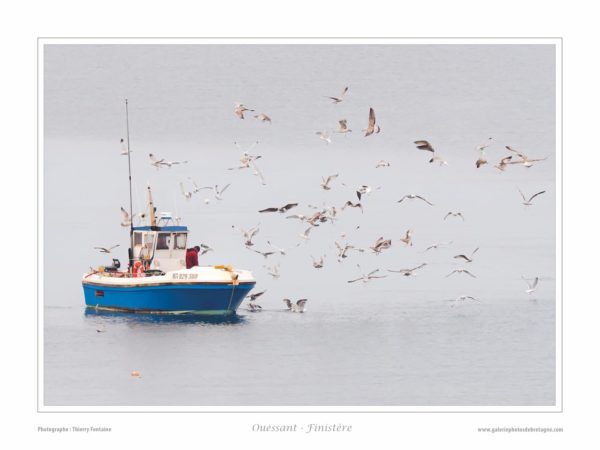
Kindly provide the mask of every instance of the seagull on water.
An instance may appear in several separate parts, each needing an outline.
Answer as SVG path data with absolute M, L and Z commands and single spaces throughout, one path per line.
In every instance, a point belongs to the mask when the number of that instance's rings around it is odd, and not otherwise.
M 396 202 L 400 203 L 406 199 L 411 199 L 411 200 L 416 198 L 421 200 L 425 202 L 431 206 L 433 206 L 434 205 L 423 197 L 419 195 L 413 194 L 408 194 L 404 196 L 398 201 Z
M 341 102 L 346 94 L 349 88 L 350 87 L 346 86 L 338 97 L 326 96 L 326 98 L 328 98 L 332 100 L 332 103 L 336 104 Z
M 392 164 L 388 161 L 384 160 L 380 160 L 376 165 L 375 168 L 386 167 L 390 167 L 391 165 Z
M 422 264 L 418 266 L 411 269 L 407 269 L 395 270 L 388 269 L 388 272 L 396 273 L 400 273 L 405 276 L 412 276 L 415 271 L 427 265 L 426 263 L 422 263 Z
M 370 108 L 369 113 L 368 125 L 366 129 L 361 130 L 365 132 L 365 137 L 368 136 L 372 135 L 374 133 L 379 133 L 380 129 L 379 125 L 376 125 L 376 121 L 375 114 L 373 108 Z
M 473 261 L 473 255 L 478 251 L 479 247 L 478 247 L 469 255 L 471 256 L 467 256 L 463 254 L 456 255 L 452 258 L 458 259 L 462 259 L 469 263 Z
M 286 298 L 286 299 L 281 300 L 287 305 L 287 309 L 293 312 L 303 313 L 305 311 L 305 307 L 307 300 L 308 299 L 299 299 L 294 305 L 291 300 Z
M 538 192 L 530 197 L 528 200 L 520 189 L 518 189 L 520 194 L 521 194 L 523 201 L 523 205 L 528 206 L 529 206 L 533 205 L 532 200 L 537 196 L 542 194 L 546 192 L 545 190 L 543 191 Z
M 258 312 L 262 311 L 262 307 L 260 305 L 252 303 L 247 303 L 248 311 L 253 312 Z
M 528 288 L 525 292 L 528 294 L 532 294 L 537 288 L 538 283 L 539 281 L 539 277 L 535 277 L 532 282 L 522 276 L 522 279 L 527 283 L 528 287 Z
M 100 251 L 102 253 L 111 253 L 113 249 L 120 246 L 119 244 L 113 246 L 108 248 L 102 247 L 94 247 L 94 249 L 96 249 Z

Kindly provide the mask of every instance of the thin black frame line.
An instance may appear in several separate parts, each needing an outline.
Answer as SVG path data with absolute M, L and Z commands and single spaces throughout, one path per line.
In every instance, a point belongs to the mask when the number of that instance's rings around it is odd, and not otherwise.
M 105 37 L 76 37 L 78 36 L 64 37 L 56 36 L 52 37 L 38 36 L 37 40 L 139 40 L 246 40 L 250 39 L 263 40 L 364 40 L 478 40 L 562 40 L 563 36 L 554 37 L 550 36 L 538 37 L 534 36 L 526 37 L 504 37 L 500 36 L 492 37 L 372 37 L 357 37 L 353 36 L 341 37 L 318 37 L 312 36 L 308 37 L 294 36 L 282 37 L 268 36 L 249 36 L 233 37 L 229 36 L 225 37 L 214 36 L 168 37 Z M 529 45 L 535 45 L 534 42 Z
M 496 414 L 515 413 L 564 413 L 564 357 L 563 353 L 564 343 L 564 255 L 564 210 L 563 206 L 564 188 L 564 151 L 564 53 L 562 37 L 422 37 L 415 38 L 409 37 L 368 37 L 364 38 L 358 37 L 257 37 L 198 37 L 194 38 L 176 37 L 159 38 L 153 37 L 144 37 L 140 38 L 132 37 L 119 38 L 111 37 L 37 37 L 36 61 L 37 70 L 36 79 L 36 105 L 37 113 L 36 117 L 37 133 L 36 139 L 37 149 L 36 160 L 37 158 L 36 182 L 38 189 L 36 193 L 36 212 L 39 213 L 39 204 L 40 144 L 40 135 L 39 124 L 40 110 L 39 106 L 40 96 L 39 84 L 40 70 L 40 61 L 39 57 L 41 40 L 65 40 L 69 39 L 102 40 L 141 40 L 156 40 L 171 39 L 175 40 L 196 39 L 200 40 L 215 39 L 225 40 L 262 39 L 266 40 L 279 39 L 288 39 L 311 40 L 319 39 L 342 40 L 352 39 L 363 40 L 374 40 L 378 39 L 397 40 L 419 39 L 428 40 L 473 40 L 477 39 L 490 40 L 558 40 L 560 44 L 560 71 L 561 75 L 560 92 L 561 105 L 560 120 L 561 133 L 560 148 L 560 154 L 561 168 L 560 172 L 561 184 L 560 209 L 561 216 L 560 220 L 561 226 L 560 240 L 561 256 L 561 279 L 560 304 L 561 322 L 560 326 L 561 338 L 560 358 L 561 366 L 561 396 L 560 409 L 555 411 L 335 411 L 205 411 L 166 411 L 162 410 L 152 411 L 44 411 L 40 409 L 39 398 L 40 394 L 39 339 L 40 301 L 39 282 L 40 270 L 39 248 L 40 244 L 39 240 L 40 218 L 38 213 L 36 241 L 37 275 L 36 279 L 37 283 L 36 295 L 37 299 L 36 359 L 37 373 L 36 397 L 37 401 L 36 409 L 38 413 L 87 413 L 132 414 L 147 413 L 152 414 L 161 413 L 192 414 L 205 413 L 211 414 L 220 413 L 230 414 L 235 413 L 369 413 L 382 414 L 424 413 L 428 414 L 451 413 L 473 414 L 490 413 Z

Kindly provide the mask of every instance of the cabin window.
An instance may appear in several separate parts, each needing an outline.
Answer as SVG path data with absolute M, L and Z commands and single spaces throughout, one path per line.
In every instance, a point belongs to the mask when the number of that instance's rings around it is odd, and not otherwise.
M 171 234 L 169 233 L 159 233 L 158 235 L 157 246 L 157 250 L 168 250 L 170 247 L 171 238 Z
M 134 234 L 134 246 L 141 246 L 142 244 L 142 233 L 137 232 L 135 233 Z
M 176 233 L 175 236 L 175 249 L 179 250 L 184 249 L 186 249 L 187 233 Z

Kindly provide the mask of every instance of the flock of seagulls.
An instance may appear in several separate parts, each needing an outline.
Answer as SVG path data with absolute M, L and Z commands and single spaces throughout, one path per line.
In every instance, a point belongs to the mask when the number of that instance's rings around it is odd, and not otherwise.
M 245 229 L 232 225 L 232 229 L 240 233 L 244 247 L 267 260 L 274 255 L 286 256 L 289 250 L 309 241 L 313 231 L 325 223 L 334 223 L 349 209 L 359 209 L 363 215 L 365 198 L 383 187 L 361 184 L 354 188 L 343 183 L 336 183 L 341 174 L 337 173 L 321 177 L 320 188 L 325 191 L 336 189 L 340 185 L 353 191 L 358 201 L 350 199 L 340 205 L 325 205 L 319 207 L 308 205 L 314 211 L 285 215 L 285 219 L 297 220 L 308 227 L 295 237 L 301 241 L 286 248 L 281 248 L 266 240 L 269 250 L 258 250 L 253 241 L 260 230 L 260 223 L 249 229 Z M 393 246 L 393 238 L 380 236 L 368 247 L 362 248 L 344 241 L 334 241 L 337 263 L 342 263 L 353 254 L 369 252 L 377 256 Z M 507 145 L 503 148 L 510 153 L 501 157 L 494 167 L 502 173 L 512 166 L 521 166 L 529 169 L 536 163 L 544 161 L 547 157 L 531 158 L 523 152 Z M 244 151 L 237 142 L 233 142 L 241 153 L 238 165 L 227 169 L 231 171 L 250 170 L 259 180 L 262 185 L 266 184 L 265 178 L 256 163 L 263 156 L 250 153 L 258 143 L 257 141 Z M 203 190 L 211 190 L 215 200 L 223 201 L 225 192 L 232 184 L 199 187 L 192 179 L 188 179 L 192 186 L 189 190 L 180 182 L 181 195 L 188 201 Z M 448 166 L 448 161 L 440 156 L 433 144 L 429 140 L 419 139 L 414 141 L 417 150 L 428 153 L 428 163 L 437 163 L 441 166 Z M 346 119 L 338 119 L 338 128 L 315 132 L 319 139 L 331 144 L 333 134 L 347 135 L 352 132 Z M 370 137 L 383 132 L 377 121 L 374 107 L 369 107 L 367 127 L 362 130 L 364 137 Z M 475 161 L 476 170 L 489 163 L 486 152 L 495 140 L 490 137 L 474 148 L 479 155 Z M 357 263 L 361 276 L 346 281 L 367 283 L 387 276 L 378 267 L 365 274 Z M 258 210 L 259 214 L 273 213 L 286 214 L 292 209 L 301 207 L 300 202 L 291 202 L 280 206 L 270 206 Z M 185 164 L 189 161 L 168 161 L 149 153 L 150 164 L 158 169 Z M 421 194 L 409 193 L 400 198 L 396 203 L 404 203 L 408 200 L 433 207 L 434 203 Z M 429 265 L 426 261 L 414 267 L 402 269 L 387 269 L 387 272 L 410 277 Z M 307 299 L 300 299 L 294 303 L 287 297 L 284 301 L 288 311 L 301 313 L 305 311 Z M 247 296 L 247 307 L 249 312 L 260 312 L 263 308 L 255 302 L 266 290 Z M 239 120 L 245 119 L 247 114 L 256 110 L 236 101 L 233 112 Z M 470 253 L 457 254 L 452 258 L 471 267 L 479 246 Z M 349 94 L 349 87 L 345 86 L 338 96 L 323 96 L 336 105 L 344 102 Z M 405 247 L 413 247 L 413 229 L 408 229 L 397 239 Z M 528 197 L 518 188 L 524 206 L 531 207 L 534 199 L 547 192 L 543 189 Z M 326 266 L 327 253 L 317 258 L 311 255 L 312 267 L 318 270 Z M 280 263 L 270 266 L 263 266 L 274 281 L 280 277 Z M 538 288 L 539 276 L 531 280 L 522 277 L 527 284 L 526 294 L 532 294 Z M 477 278 L 475 274 L 460 266 L 447 274 L 446 278 L 457 274 Z M 461 211 L 449 211 L 443 216 L 443 220 L 460 218 L 462 223 L 466 219 Z M 436 243 L 425 248 L 424 253 L 451 245 L 452 241 Z M 129 227 L 133 218 L 121 207 L 122 218 L 121 225 Z M 259 122 L 272 124 L 271 117 L 262 112 L 253 116 Z M 480 301 L 473 296 L 462 295 L 452 301 Z M 374 165 L 377 169 L 391 166 L 391 162 L 381 159 Z M 117 246 L 94 248 L 107 254 Z M 127 148 L 121 138 L 121 154 L 127 154 Z M 213 251 L 210 247 L 203 245 L 202 252 Z M 140 213 L 138 220 L 145 219 Z

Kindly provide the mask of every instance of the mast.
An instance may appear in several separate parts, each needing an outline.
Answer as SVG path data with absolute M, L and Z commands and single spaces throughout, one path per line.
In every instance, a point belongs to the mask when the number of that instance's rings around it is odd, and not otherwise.
M 128 163 L 129 183 L 130 215 L 131 222 L 130 225 L 130 239 L 129 262 L 129 270 L 131 271 L 133 267 L 133 251 L 134 247 L 133 236 L 133 222 L 132 199 L 132 185 L 130 147 L 129 127 L 128 116 L 128 101 L 129 100 L 125 99 L 126 119 L 126 126 L 127 148 Z
M 151 189 L 150 185 L 148 184 L 147 188 L 148 192 L 148 203 L 150 218 L 150 224 L 152 228 L 150 229 L 154 229 L 157 226 L 156 221 L 155 209 L 152 196 Z

